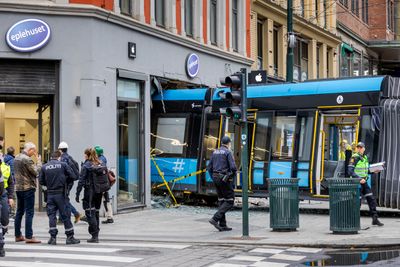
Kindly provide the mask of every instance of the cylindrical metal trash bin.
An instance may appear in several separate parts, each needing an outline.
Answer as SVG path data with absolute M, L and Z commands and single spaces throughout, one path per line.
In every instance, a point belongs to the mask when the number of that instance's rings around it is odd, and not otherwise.
M 328 178 L 329 194 L 329 201 L 330 209 L 329 207 L 330 219 L 330 229 L 335 234 L 357 234 L 360 229 L 360 210 L 359 187 L 360 179 L 352 178 Z
M 275 231 L 295 231 L 299 226 L 299 195 L 298 178 L 274 178 L 270 179 L 267 179 L 269 184 L 270 212 L 270 227 Z

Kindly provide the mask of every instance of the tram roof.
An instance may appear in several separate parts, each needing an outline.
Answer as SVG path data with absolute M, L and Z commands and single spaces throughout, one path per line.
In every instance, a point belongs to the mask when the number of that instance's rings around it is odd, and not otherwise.
M 248 87 L 248 99 L 257 98 L 275 97 L 286 96 L 315 95 L 324 94 L 347 93 L 365 92 L 380 91 L 385 76 L 371 76 L 367 77 L 345 78 L 336 79 L 316 80 L 297 83 L 282 83 Z M 205 99 L 207 88 L 199 88 L 195 89 L 171 89 L 163 91 L 163 97 L 160 93 L 153 97 L 153 100 L 178 101 L 182 101 L 186 100 L 193 101 L 202 101 Z M 215 90 L 213 97 L 214 100 L 220 100 L 218 93 L 222 90 L 225 91 L 230 90 L 227 88 L 220 88 L 221 90 Z

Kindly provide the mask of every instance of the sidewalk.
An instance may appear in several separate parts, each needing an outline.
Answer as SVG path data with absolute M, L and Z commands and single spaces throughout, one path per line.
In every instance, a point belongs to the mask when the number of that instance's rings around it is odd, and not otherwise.
M 361 217 L 361 228 L 367 230 L 360 230 L 358 235 L 333 235 L 329 229 L 329 215 L 313 214 L 300 214 L 300 228 L 295 232 L 272 232 L 269 226 L 269 213 L 265 210 L 253 210 L 249 212 L 250 234 L 251 238 L 247 240 L 241 239 L 242 227 L 241 210 L 233 210 L 226 215 L 229 226 L 233 227 L 233 231 L 227 232 L 219 232 L 207 222 L 214 212 L 215 208 L 181 206 L 177 208 L 152 209 L 116 215 L 114 224 L 106 225 L 101 225 L 100 240 L 168 242 L 208 244 L 241 245 L 247 244 L 268 245 L 301 246 L 328 247 L 334 248 L 367 247 L 400 246 L 400 235 L 398 230 L 400 226 L 400 218 L 386 217 L 380 220 L 386 225 L 382 227 L 372 226 L 370 217 Z M 34 234 L 43 240 L 48 240 L 48 225 L 46 213 L 36 213 L 34 220 Z M 75 226 L 76 236 L 83 239 L 89 237 L 86 223 L 81 222 Z M 302 209 L 315 206 L 325 207 L 326 203 L 314 203 L 301 203 Z M 63 226 L 59 226 L 59 238 L 63 237 Z M 13 233 L 12 228 L 9 233 Z

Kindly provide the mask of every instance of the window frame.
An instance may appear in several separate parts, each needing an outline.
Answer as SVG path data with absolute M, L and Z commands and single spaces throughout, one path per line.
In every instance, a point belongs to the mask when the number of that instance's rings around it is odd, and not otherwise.
M 264 52 L 263 45 L 264 44 L 263 39 L 263 31 L 264 25 L 263 21 L 259 20 L 257 22 L 257 61 L 258 59 L 257 64 L 260 63 L 259 66 L 256 67 L 259 69 L 263 69 L 263 56 Z
M 278 41 L 279 33 L 279 29 L 276 27 L 274 27 L 273 30 L 273 60 L 274 76 L 277 77 L 278 77 L 279 69 L 279 39 Z
M 165 1 L 163 0 L 155 0 L 154 10 L 155 16 L 156 26 L 164 28 L 166 27 L 166 8 Z M 158 13 L 158 10 L 161 6 L 161 13 Z M 160 18 L 159 19 L 158 14 L 162 14 L 162 17 Z
M 232 15 L 231 13 L 232 19 L 231 18 L 232 28 L 232 47 L 233 51 L 238 52 L 239 40 L 239 22 L 238 24 L 239 16 L 239 0 L 232 0 Z
M 183 0 L 185 1 L 184 4 L 185 4 L 184 9 L 184 15 L 185 19 L 184 23 L 186 36 L 193 38 L 194 36 L 194 25 L 193 21 L 194 15 L 193 17 L 194 5 L 194 1 L 192 0 Z M 188 6 L 190 6 L 189 10 L 188 7 Z M 190 31 L 187 30 L 190 29 Z M 190 16 L 187 15 L 189 14 Z
M 119 2 L 120 10 L 121 14 L 129 16 L 132 16 L 132 0 L 119 0 Z M 128 10 L 126 13 L 125 11 L 122 7 L 122 2 L 127 2 L 128 4 Z
M 283 161 L 292 162 L 294 155 L 295 157 L 294 152 L 296 124 L 297 120 L 296 111 L 279 111 L 274 114 L 272 122 L 271 143 L 271 148 L 270 153 L 271 157 L 270 161 Z M 283 157 L 281 151 L 281 155 L 277 156 L 273 155 L 275 154 L 275 145 L 277 134 L 276 136 L 277 123 L 277 119 L 280 117 L 290 118 L 293 119 L 293 131 L 291 147 L 292 151 L 291 152 L 291 156 Z
M 217 45 L 218 39 L 218 4 L 217 0 L 210 0 L 210 21 L 209 25 L 210 29 L 210 43 L 213 45 Z

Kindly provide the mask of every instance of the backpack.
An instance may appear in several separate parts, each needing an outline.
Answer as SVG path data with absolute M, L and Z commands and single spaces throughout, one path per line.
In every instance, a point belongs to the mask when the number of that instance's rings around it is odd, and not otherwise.
M 103 193 L 108 191 L 111 187 L 109 180 L 108 174 L 108 170 L 106 166 L 98 165 L 93 165 L 92 168 L 92 179 L 94 191 L 96 193 Z
M 72 170 L 76 176 L 77 177 L 76 180 L 79 179 L 79 165 L 69 154 L 68 157 L 64 160 Z

